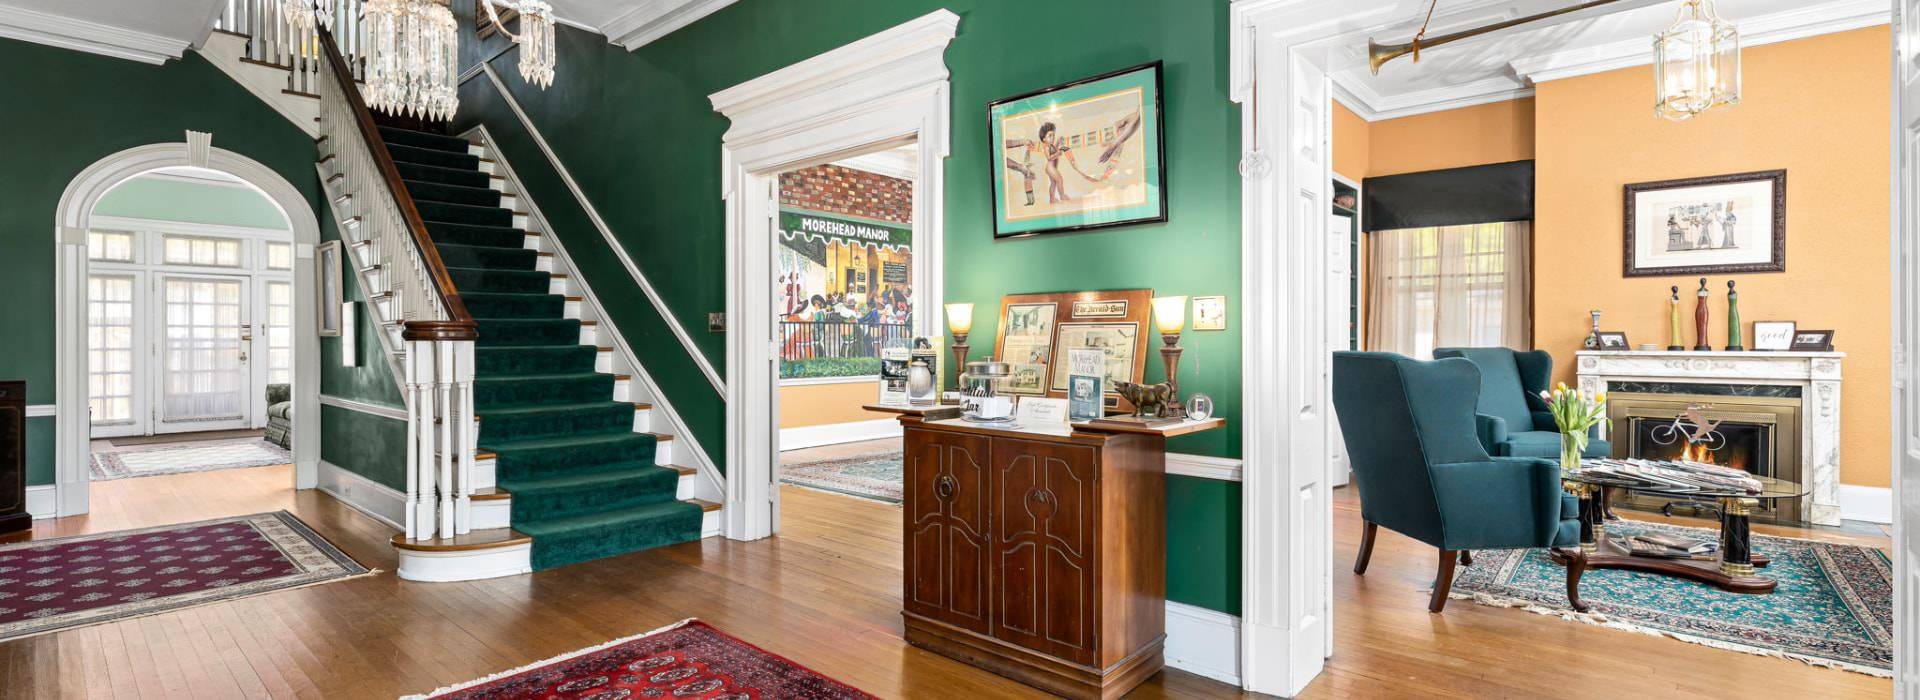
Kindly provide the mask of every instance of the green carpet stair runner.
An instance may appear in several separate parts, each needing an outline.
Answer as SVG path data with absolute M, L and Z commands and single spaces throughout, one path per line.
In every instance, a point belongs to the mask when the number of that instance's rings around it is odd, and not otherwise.
M 656 464 L 658 437 L 633 431 L 635 404 L 612 401 L 615 377 L 594 372 L 598 348 L 580 344 L 581 322 L 564 317 L 565 297 L 549 293 L 551 273 L 537 270 L 538 253 L 524 247 L 526 232 L 513 228 L 514 212 L 500 206 L 501 199 L 463 139 L 383 126 L 380 131 L 457 290 L 478 324 L 480 337 L 476 344 L 475 406 L 480 419 L 480 449 L 496 454 L 497 485 L 511 494 L 511 527 L 532 538 L 532 565 L 535 571 L 699 538 L 703 513 L 700 505 L 675 500 L 680 472 Z

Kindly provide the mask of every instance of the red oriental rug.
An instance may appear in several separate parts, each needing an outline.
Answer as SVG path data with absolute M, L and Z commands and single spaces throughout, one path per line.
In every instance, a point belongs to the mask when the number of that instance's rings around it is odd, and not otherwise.
M 124 531 L 27 541 L 0 546 L 0 641 L 171 611 L 182 608 L 365 575 L 370 571 L 337 549 L 294 516 L 283 511 Z
M 403 699 L 448 698 L 502 700 L 620 700 L 628 698 L 686 698 L 723 700 L 875 698 L 720 631 L 694 618 L 650 632 L 611 642 L 466 683 Z

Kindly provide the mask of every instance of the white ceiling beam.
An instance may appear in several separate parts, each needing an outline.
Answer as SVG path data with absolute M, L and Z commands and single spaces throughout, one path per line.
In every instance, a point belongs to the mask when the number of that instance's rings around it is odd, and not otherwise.
M 190 45 L 189 41 L 7 5 L 0 4 L 0 37 L 8 38 L 153 64 L 161 64 L 168 60 L 179 58 Z
M 1736 22 L 1743 48 L 1781 42 L 1884 24 L 1890 22 L 1890 5 L 1882 0 L 1836 0 L 1757 17 Z M 1652 37 L 1646 37 L 1519 58 L 1508 64 L 1519 78 L 1536 84 L 1542 82 L 1649 64 L 1653 62 Z
M 738 0 L 641 0 L 633 9 L 605 21 L 599 30 L 609 41 L 632 51 L 732 4 Z

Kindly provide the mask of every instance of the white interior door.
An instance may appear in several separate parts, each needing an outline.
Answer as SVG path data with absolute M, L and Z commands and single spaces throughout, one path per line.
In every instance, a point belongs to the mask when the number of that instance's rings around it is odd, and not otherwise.
M 249 367 L 252 336 L 247 278 L 207 275 L 161 274 L 155 277 L 156 297 L 160 306 L 158 401 L 153 432 L 165 433 L 249 428 L 253 381 Z
M 1352 285 L 1353 263 L 1351 251 L 1352 217 L 1340 214 L 1331 214 L 1327 221 L 1327 248 L 1328 252 L 1326 336 L 1330 352 L 1352 350 L 1349 322 L 1352 305 Z M 1350 466 L 1343 436 L 1336 416 L 1332 415 L 1331 382 L 1326 382 L 1327 396 L 1324 404 L 1331 415 L 1326 422 L 1328 438 L 1327 450 L 1330 487 L 1345 486 L 1349 482 Z
M 1920 236 L 1920 66 L 1915 65 L 1920 50 L 1920 0 L 1896 0 L 1893 25 L 1897 28 L 1895 59 L 1895 129 L 1896 176 L 1894 281 L 1895 343 L 1893 348 L 1895 395 L 1894 415 L 1896 464 L 1894 482 L 1897 505 L 1894 531 L 1895 649 L 1896 697 L 1920 698 L 1920 619 L 1915 618 L 1920 602 L 1920 540 L 1915 537 L 1920 526 L 1920 278 L 1920 269 L 1916 269 L 1916 241 Z

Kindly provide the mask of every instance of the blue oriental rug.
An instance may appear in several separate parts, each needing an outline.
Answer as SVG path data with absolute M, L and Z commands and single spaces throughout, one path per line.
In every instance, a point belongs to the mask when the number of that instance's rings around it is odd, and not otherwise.
M 809 488 L 896 504 L 901 503 L 903 478 L 902 463 L 903 453 L 898 450 L 888 453 L 863 455 L 854 457 L 785 465 L 780 468 L 782 482 Z
M 1786 658 L 1883 677 L 1891 675 L 1892 603 L 1890 559 L 1880 549 L 1754 534 L 1754 549 L 1773 559 L 1760 573 L 1779 581 L 1772 594 L 1737 594 L 1678 577 L 1613 569 L 1589 569 L 1581 579 L 1581 598 L 1592 606 L 1588 614 L 1572 612 L 1566 601 L 1564 568 L 1553 563 L 1545 550 L 1476 551 L 1473 566 L 1458 568 L 1451 597 L 1499 607 L 1513 607 L 1597 625 L 1666 636 L 1713 647 Z M 1713 530 L 1631 521 L 1608 522 L 1609 535 L 1658 531 L 1712 539 L 1718 535 Z

